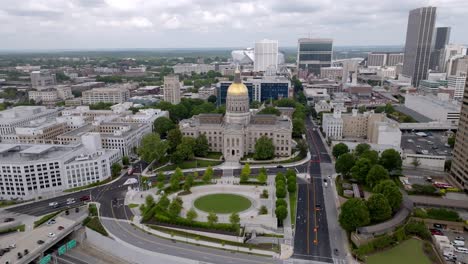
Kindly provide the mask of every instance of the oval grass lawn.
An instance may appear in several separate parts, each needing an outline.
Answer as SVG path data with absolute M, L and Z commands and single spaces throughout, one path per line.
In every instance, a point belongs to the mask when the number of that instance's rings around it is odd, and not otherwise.
M 195 207 L 200 210 L 208 213 L 213 212 L 218 214 L 222 214 L 235 213 L 243 211 L 251 207 L 251 203 L 249 199 L 243 196 L 234 194 L 225 194 L 221 193 L 219 194 L 212 194 L 203 196 L 196 199 L 194 203 Z

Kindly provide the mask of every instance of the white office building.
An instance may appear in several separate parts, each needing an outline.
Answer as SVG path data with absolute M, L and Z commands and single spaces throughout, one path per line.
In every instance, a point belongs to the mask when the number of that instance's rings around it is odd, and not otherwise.
M 254 56 L 254 71 L 258 72 L 275 71 L 275 73 L 278 68 L 278 40 L 269 40 L 265 39 L 255 43 Z
M 30 121 L 39 119 L 44 118 L 57 117 L 59 113 L 59 109 L 48 109 L 44 106 L 18 106 L 11 109 L 0 111 L 0 135 L 5 135 L 10 134 L 15 132 L 15 128 L 21 126 L 27 125 Z
M 37 89 L 41 89 L 41 87 L 46 87 L 51 86 L 56 84 L 56 79 L 55 74 L 52 74 L 48 71 L 32 71 L 30 75 L 31 82 L 32 88 Z
M 454 93 L 453 98 L 456 100 L 461 100 L 463 99 L 463 95 L 466 83 L 466 74 L 460 74 L 460 76 L 448 76 L 447 80 L 448 82 L 448 88 L 453 89 L 454 89 Z
M 323 114 L 322 119 L 322 125 L 323 131 L 325 134 L 327 138 L 336 139 L 342 139 L 343 137 L 343 120 L 341 117 L 341 111 L 337 110 L 336 110 L 332 113 L 327 113 Z
M 99 149 L 99 145 L 92 148 L 83 144 L 69 145 L 42 145 L 20 144 L 0 144 L 0 158 L 2 161 L 0 165 L 0 199 L 7 199 L 17 198 L 26 200 L 36 198 L 40 196 L 44 197 L 51 196 L 66 189 L 83 186 L 96 182 L 104 180 L 111 176 L 111 165 L 121 159 L 121 157 L 118 150 L 109 150 Z
M 82 103 L 87 105 L 99 103 L 99 102 L 110 103 L 116 104 L 125 102 L 130 98 L 130 94 L 129 90 L 123 87 L 117 86 L 112 87 L 94 88 L 87 91 L 82 92 Z
M 443 100 L 431 95 L 422 96 L 424 95 L 417 95 L 405 94 L 405 106 L 410 109 L 415 111 L 422 115 L 423 115 L 432 120 L 442 122 L 458 123 L 460 117 L 461 107 L 460 102 Z
M 163 98 L 163 100 L 171 103 L 172 104 L 178 104 L 180 101 L 180 85 L 179 76 L 177 75 L 167 75 L 169 76 L 164 76 Z
M 178 64 L 174 66 L 173 67 L 174 73 L 177 74 L 186 74 L 190 75 L 193 72 L 198 73 L 196 74 L 206 73 L 210 71 L 214 71 L 215 69 L 215 65 L 207 64 L 196 64 L 188 63 L 184 63 L 182 64 Z

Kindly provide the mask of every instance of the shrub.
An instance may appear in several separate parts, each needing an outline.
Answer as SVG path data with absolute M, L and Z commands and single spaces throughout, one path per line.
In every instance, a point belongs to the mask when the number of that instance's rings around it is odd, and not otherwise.
M 404 226 L 406 235 L 415 235 L 421 238 L 426 240 L 430 240 L 431 239 L 431 235 L 429 231 L 423 222 L 414 221 L 410 221 Z
M 268 190 L 266 189 L 264 189 L 260 195 L 260 199 L 261 198 L 265 199 L 269 197 Z
M 459 216 L 458 212 L 446 209 L 431 208 L 427 210 L 427 217 L 433 219 L 449 221 L 454 221 L 458 222 L 463 220 Z
M 408 194 L 413 195 L 424 195 L 439 196 L 442 194 L 438 192 L 438 190 L 434 186 L 430 185 L 412 184 L 412 189 L 408 191 Z
M 230 224 L 224 223 L 213 223 L 213 225 L 208 225 L 210 224 L 205 222 L 191 221 L 190 220 L 180 217 L 172 218 L 172 219 L 162 214 L 157 214 L 153 217 L 156 222 L 169 224 L 170 225 L 175 225 L 195 228 L 200 229 L 213 230 L 217 230 L 224 231 L 232 233 L 238 233 L 239 228 L 238 226 L 234 226 Z
M 361 246 L 354 251 L 356 255 L 360 258 L 361 258 L 365 255 L 366 255 L 375 251 L 384 249 L 390 246 L 396 242 L 396 239 L 392 236 L 387 235 L 383 235 L 378 237 L 370 242 Z
M 265 207 L 264 205 L 260 207 L 259 211 L 259 215 L 269 214 L 268 213 L 268 209 L 267 211 L 266 205 Z

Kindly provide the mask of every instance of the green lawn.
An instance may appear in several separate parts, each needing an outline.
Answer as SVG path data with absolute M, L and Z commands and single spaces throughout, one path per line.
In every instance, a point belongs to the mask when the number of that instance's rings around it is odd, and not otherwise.
M 424 254 L 423 249 L 423 242 L 419 240 L 415 239 L 410 239 L 403 242 L 397 246 L 379 253 L 377 253 L 368 257 L 366 263 L 369 264 L 392 264 L 396 263 L 401 264 L 431 264 L 430 259 Z
M 216 159 L 220 159 L 220 158 L 222 155 L 222 153 L 220 152 L 209 152 L 206 157 L 203 158 Z
M 170 171 L 174 170 L 178 167 L 181 169 L 202 168 L 210 166 L 214 166 L 218 165 L 222 163 L 222 161 L 201 160 L 200 160 L 195 160 L 191 161 L 185 161 L 179 164 L 173 164 L 165 166 L 155 171 Z
M 295 225 L 296 217 L 297 192 L 292 192 L 294 193 L 289 193 L 289 198 L 290 210 L 291 224 Z
M 209 194 L 211 195 L 206 195 L 199 198 L 195 200 L 194 204 L 197 209 L 207 212 L 212 212 L 222 214 L 226 214 L 236 212 L 240 212 L 250 208 L 251 204 L 249 199 L 239 195 L 231 194 Z

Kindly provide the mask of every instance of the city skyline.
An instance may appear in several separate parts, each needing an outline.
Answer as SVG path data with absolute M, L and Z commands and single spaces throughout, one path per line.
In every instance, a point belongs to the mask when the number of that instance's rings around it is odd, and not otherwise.
M 438 16 L 436 26 L 452 26 L 451 43 L 468 43 L 468 37 L 462 26 L 464 19 L 463 15 L 468 9 L 468 3 L 459 0 L 447 1 L 416 1 L 396 3 L 392 1 L 381 1 L 378 5 L 359 1 L 342 1 L 339 6 L 325 2 L 292 1 L 286 5 L 280 1 L 257 2 L 253 1 L 215 2 L 206 0 L 192 2 L 182 1 L 172 1 L 168 3 L 159 3 L 151 1 L 101 0 L 76 0 L 60 1 L 51 0 L 47 1 L 28 1 L 5 3 L 0 9 L 0 20 L 4 25 L 0 30 L 4 38 L 1 50 L 44 49 L 104 49 L 163 48 L 253 47 L 255 41 L 265 38 L 278 40 L 281 47 L 294 47 L 300 37 L 318 37 L 333 38 L 337 46 L 372 45 L 404 45 L 408 12 L 412 9 L 429 5 L 438 7 Z

